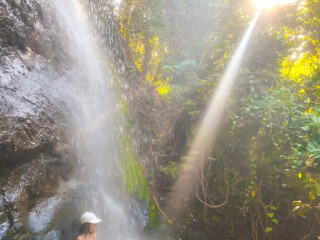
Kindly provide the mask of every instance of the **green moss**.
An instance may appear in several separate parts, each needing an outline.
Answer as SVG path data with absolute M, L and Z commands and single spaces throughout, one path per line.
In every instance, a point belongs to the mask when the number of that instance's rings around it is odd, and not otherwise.
M 129 192 L 139 199 L 143 200 L 144 199 L 148 199 L 149 192 L 147 186 L 146 180 L 144 177 L 141 165 L 138 162 L 138 158 L 131 144 L 131 142 L 128 136 L 122 135 L 121 138 L 121 147 L 120 152 L 122 163 L 123 177 L 125 186 Z
M 149 226 L 152 228 L 156 228 L 159 224 L 159 218 L 157 209 L 154 203 L 152 202 L 151 206 L 150 204 L 149 213 Z
M 155 205 L 152 199 L 148 186 L 146 179 L 143 173 L 143 168 L 139 162 L 138 157 L 132 146 L 131 141 L 129 137 L 123 134 L 121 137 L 121 145 L 120 154 L 122 161 L 122 175 L 124 182 L 124 184 L 129 194 L 137 199 L 147 201 L 149 205 L 149 224 L 150 228 L 155 228 L 158 224 L 158 213 Z
M 148 185 L 147 181 L 143 173 L 143 168 L 139 161 L 139 158 L 132 145 L 130 137 L 125 131 L 120 133 L 120 153 L 122 168 L 122 175 L 125 187 L 129 195 L 134 198 L 140 200 L 146 201 L 149 206 L 149 228 L 152 229 L 157 228 L 159 219 L 157 209 L 152 198 Z M 119 125 L 122 129 L 126 129 L 130 128 L 130 124 L 131 116 L 127 103 L 123 98 L 120 98 L 118 102 Z M 114 81 L 113 88 L 118 94 L 116 95 L 120 96 L 123 90 L 121 82 L 117 73 L 111 65 L 109 65 L 109 69 L 111 69 L 111 74 Z
M 130 116 L 130 113 L 128 107 L 126 103 L 123 99 L 120 99 L 119 103 L 120 107 L 120 112 L 122 117 L 129 116 Z

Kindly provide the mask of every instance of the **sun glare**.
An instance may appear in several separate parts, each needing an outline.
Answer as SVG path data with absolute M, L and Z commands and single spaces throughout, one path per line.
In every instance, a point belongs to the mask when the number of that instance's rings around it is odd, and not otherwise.
M 273 6 L 276 5 L 292 4 L 298 1 L 296 0 L 253 0 L 254 4 L 255 4 L 260 7 L 263 8 L 268 8 Z

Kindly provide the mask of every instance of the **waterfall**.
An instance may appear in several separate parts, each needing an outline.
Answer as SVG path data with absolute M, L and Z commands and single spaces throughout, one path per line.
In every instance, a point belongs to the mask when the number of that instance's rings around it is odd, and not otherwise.
M 125 197 L 120 169 L 117 139 L 116 102 L 112 87 L 113 78 L 108 67 L 110 63 L 105 54 L 105 50 L 99 43 L 89 22 L 87 12 L 79 0 L 55 0 L 58 21 L 63 31 L 60 36 L 64 46 L 64 50 L 70 56 L 65 71 L 68 82 L 56 80 L 55 86 L 75 108 L 79 109 L 79 114 L 73 117 L 74 133 L 74 143 L 77 147 L 77 151 L 79 162 L 79 169 L 76 176 L 82 183 L 81 195 L 83 199 L 79 207 L 84 211 L 91 211 L 104 221 L 98 224 L 98 239 L 142 239 L 135 227 L 135 222 L 128 212 L 130 212 L 129 205 Z

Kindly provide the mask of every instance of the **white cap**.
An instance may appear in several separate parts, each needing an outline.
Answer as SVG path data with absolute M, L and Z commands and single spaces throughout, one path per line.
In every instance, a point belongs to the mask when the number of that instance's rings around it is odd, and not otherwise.
M 90 223 L 91 223 L 95 224 L 101 222 L 101 220 L 96 217 L 95 214 L 94 214 L 90 212 L 87 212 L 83 213 L 80 219 L 81 224 L 89 222 Z

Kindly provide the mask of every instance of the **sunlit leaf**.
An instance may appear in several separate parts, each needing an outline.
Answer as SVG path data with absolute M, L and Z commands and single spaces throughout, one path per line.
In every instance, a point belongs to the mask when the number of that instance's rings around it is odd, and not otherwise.
M 253 198 L 256 196 L 256 195 L 255 191 L 252 191 L 251 194 Z
M 268 233 L 274 230 L 272 229 L 274 228 L 268 227 L 267 227 L 265 231 L 267 232 L 265 233 Z
M 273 218 L 274 214 L 275 213 L 269 213 L 267 214 L 269 218 Z

